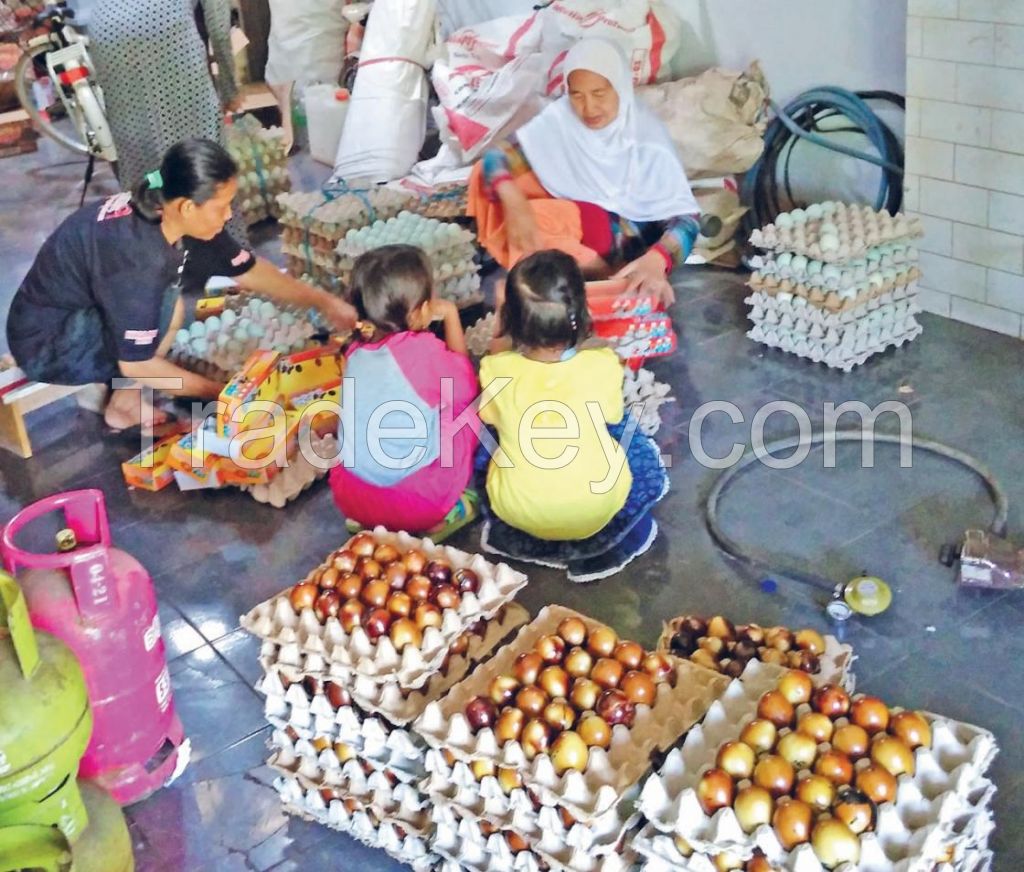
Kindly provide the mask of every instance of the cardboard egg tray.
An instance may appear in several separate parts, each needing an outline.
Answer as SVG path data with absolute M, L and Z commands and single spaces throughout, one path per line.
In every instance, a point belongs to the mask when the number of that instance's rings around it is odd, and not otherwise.
M 703 872 L 717 872 L 713 863 L 712 855 L 695 852 L 686 857 L 678 850 L 673 837 L 660 832 L 648 823 L 633 840 L 633 848 L 641 859 L 641 872 L 689 872 L 694 869 Z
M 327 660 L 320 654 L 305 654 L 295 645 L 281 647 L 273 642 L 263 641 L 259 661 L 266 672 L 288 669 L 290 675 L 312 676 L 344 683 L 360 713 L 379 716 L 395 726 L 405 726 L 417 718 L 429 702 L 438 699 L 466 676 L 472 665 L 486 658 L 506 638 L 530 619 L 526 610 L 512 601 L 487 623 L 483 636 L 472 634 L 466 652 L 450 658 L 447 667 L 435 672 L 424 686 L 415 690 L 406 689 L 395 683 L 382 683 L 356 675 L 346 668 Z
M 282 775 L 275 779 L 273 786 L 282 799 L 284 810 L 288 813 L 350 835 L 371 848 L 380 849 L 419 872 L 428 872 L 436 867 L 437 859 L 429 850 L 431 831 L 414 832 L 401 823 L 383 819 L 371 811 L 360 809 L 349 812 L 341 801 L 333 800 L 327 805 L 316 789 L 304 790 L 294 777 Z
M 913 283 L 920 275 L 917 250 L 911 247 L 903 256 L 905 262 L 895 263 L 892 256 L 877 256 L 872 259 L 865 258 L 846 263 L 826 265 L 822 271 L 811 272 L 803 267 L 803 260 L 786 261 L 787 253 L 778 256 L 781 260 L 757 258 L 752 259 L 753 271 L 747 283 L 757 289 L 794 291 L 797 287 L 823 294 L 834 292 L 857 296 L 880 292 L 880 290 Z M 794 261 L 798 269 L 791 268 Z
M 331 251 L 350 229 L 366 226 L 376 220 L 386 220 L 397 215 L 411 203 L 409 195 L 391 188 L 377 187 L 333 197 L 320 192 L 294 192 L 281 195 L 276 199 L 281 212 L 280 222 L 284 227 L 299 230 L 300 236 L 291 238 L 302 246 L 308 241 L 311 247 Z
M 422 648 L 407 646 L 400 655 L 386 636 L 374 644 L 360 626 L 347 634 L 336 618 L 329 618 L 325 624 L 319 623 L 311 608 L 297 614 L 288 601 L 288 590 L 259 605 L 241 618 L 242 626 L 254 635 L 288 649 L 290 657 L 300 653 L 324 656 L 325 661 L 337 664 L 377 683 L 396 682 L 406 690 L 415 690 L 425 685 L 441 666 L 452 644 L 475 622 L 493 618 L 527 584 L 527 577 L 504 564 L 492 564 L 479 555 L 471 555 L 447 546 L 439 546 L 426 539 L 415 538 L 406 533 L 390 533 L 379 526 L 373 533 L 379 544 L 392 544 L 402 552 L 415 548 L 422 550 L 431 559 L 445 559 L 455 569 L 470 568 L 480 576 L 480 592 L 464 594 L 458 609 L 444 610 L 442 628 L 429 627 L 423 634 Z
M 301 682 L 292 684 L 282 697 L 277 692 L 282 686 L 277 670 L 268 673 L 257 685 L 257 690 L 265 694 L 265 717 L 286 739 L 289 728 L 298 737 L 294 743 L 288 741 L 287 748 L 299 756 L 318 759 L 320 754 L 312 743 L 339 742 L 349 746 L 378 769 L 393 767 L 404 772 L 415 772 L 425 753 L 425 747 L 421 739 L 414 733 L 398 728 L 375 716 L 367 716 L 353 706 L 344 706 L 336 710 L 332 708 L 323 694 L 318 694 L 310 700 Z
M 328 470 L 312 464 L 302 452 L 298 452 L 270 483 L 242 487 L 243 491 L 249 493 L 257 502 L 270 505 L 276 508 L 283 508 L 327 475 Z M 311 446 L 318 457 L 338 457 L 337 439 L 331 434 L 319 438 L 314 432 L 311 436 Z M 335 462 L 341 462 L 339 457 Z
M 771 348 L 775 348 L 848 373 L 856 367 L 862 365 L 870 358 L 892 347 L 898 348 L 918 337 L 924 328 L 911 316 L 903 321 L 862 337 L 850 332 L 839 346 L 828 346 L 824 341 L 768 328 L 758 324 L 746 333 L 748 337 Z
M 760 293 L 770 299 L 783 298 L 801 298 L 804 304 L 822 310 L 826 314 L 856 310 L 877 298 L 885 298 L 889 301 L 915 296 L 921 271 L 915 267 L 905 271 L 886 276 L 879 275 L 875 280 L 856 282 L 844 287 L 832 287 L 820 285 L 797 279 L 781 279 L 770 276 L 766 277 L 753 273 L 746 284 L 756 293 Z
M 945 841 L 949 841 L 953 822 L 983 814 L 991 797 L 991 785 L 983 776 L 998 750 L 994 737 L 989 731 L 924 713 L 932 725 L 933 747 L 915 751 L 916 774 L 900 776 L 896 802 L 880 806 L 876 831 L 861 837 L 862 858 L 858 868 L 864 872 L 917 870 L 920 857 L 932 862 Z M 669 753 L 659 770 L 647 780 L 641 792 L 639 808 L 656 830 L 670 836 L 679 835 L 697 850 L 714 854 L 726 849 L 748 859 L 758 847 L 773 862 L 782 863 L 794 872 L 818 872 L 822 868 L 807 845 L 786 855 L 770 827 L 760 827 L 749 835 L 743 831 L 731 807 L 721 809 L 709 818 L 700 806 L 695 790 L 703 771 L 713 766 L 718 749 L 724 742 L 736 740 L 747 722 L 755 718 L 759 696 L 777 685 L 777 670 L 753 660 L 739 681 L 734 681 L 709 709 L 702 723 L 691 730 L 682 745 Z
M 452 767 L 440 751 L 432 750 L 426 754 L 425 766 L 429 774 L 420 787 L 439 805 L 449 806 L 462 817 L 485 821 L 493 826 L 514 832 L 530 842 L 539 853 L 554 858 L 559 865 L 575 867 L 580 856 L 597 857 L 612 853 L 620 846 L 625 832 L 639 819 L 634 808 L 639 794 L 639 784 L 628 790 L 619 802 L 605 813 L 588 822 L 577 821 L 567 828 L 556 806 L 542 806 L 537 809 L 528 791 L 522 787 L 505 794 L 495 776 L 486 776 L 478 782 L 467 763 L 457 760 Z
M 909 218 L 901 213 L 894 217 L 884 210 L 876 211 L 870 207 L 839 203 L 835 204 L 818 204 L 809 208 L 778 216 L 775 222 L 753 232 L 750 241 L 756 247 L 770 251 L 788 251 L 810 258 L 830 263 L 863 257 L 872 248 L 886 244 L 904 244 L 925 235 L 920 220 L 915 217 Z M 832 224 L 837 231 L 833 234 L 822 234 L 822 226 Z M 821 244 L 825 235 L 833 235 L 833 244 Z
M 897 317 L 908 314 L 915 315 L 922 311 L 917 301 L 917 287 L 901 286 L 857 302 L 848 300 L 842 301 L 838 308 L 814 303 L 807 297 L 785 291 L 770 294 L 763 291 L 756 291 L 743 300 L 751 308 L 750 319 L 755 323 L 761 323 L 773 317 L 776 324 L 786 315 L 794 322 L 802 319 L 812 331 L 816 325 L 824 330 L 841 328 L 858 322 L 865 317 L 878 310 L 895 312 Z
M 227 149 L 239 168 L 237 201 L 246 224 L 251 225 L 278 215 L 277 197 L 291 189 L 291 179 L 288 167 L 284 133 L 281 127 L 265 128 L 254 116 L 248 115 L 231 124 L 227 129 Z
M 456 759 L 469 762 L 478 758 L 520 770 L 524 784 L 535 792 L 543 805 L 562 806 L 577 819 L 587 822 L 609 811 L 649 768 L 651 753 L 669 748 L 700 719 L 729 683 L 727 678 L 681 661 L 676 661 L 676 687 L 661 683 L 653 706 L 637 705 L 635 722 L 631 729 L 619 724 L 613 728 L 610 749 L 591 748 L 587 770 L 557 775 L 549 755 L 541 753 L 529 762 L 519 741 L 499 746 L 492 730 L 486 727 L 474 735 L 462 711 L 471 698 L 484 693 L 495 676 L 511 673 L 516 656 L 531 649 L 538 638 L 555 632 L 559 623 L 567 617 L 579 617 L 591 632 L 604 625 L 561 606 L 548 606 L 505 647 L 448 693 L 441 701 L 430 703 L 414 725 L 417 732 L 434 748 L 449 750 Z
M 819 658 L 821 668 L 819 672 L 811 675 L 812 682 L 817 686 L 828 684 L 835 684 L 841 686 L 849 693 L 853 693 L 855 685 L 855 677 L 852 671 L 853 664 L 857 659 L 852 646 L 841 642 L 832 635 L 824 635 L 826 647 L 824 654 Z M 679 626 L 679 617 L 664 623 L 662 633 L 658 641 L 656 650 L 664 654 L 672 655 L 670 643 Z M 759 663 L 766 670 L 765 675 L 774 675 L 776 683 L 787 668 L 772 664 Z
M 526 622 L 529 614 L 517 603 L 510 603 L 495 619 L 488 621 L 482 638 L 473 634 L 465 653 L 452 658 L 446 668 L 436 673 L 423 689 L 404 694 L 397 685 L 351 682 L 349 673 L 333 674 L 321 657 L 301 656 L 302 665 L 290 665 L 278 659 L 279 650 L 271 643 L 264 643 L 260 658 L 265 673 L 256 685 L 256 690 L 265 696 L 264 709 L 268 723 L 281 730 L 292 729 L 302 739 L 321 737 L 369 748 L 381 748 L 388 743 L 401 742 L 402 748 L 422 747 L 422 740 L 413 732 L 401 729 L 421 714 L 429 701 L 438 699 L 453 686 L 464 679 L 472 664 L 486 657 L 514 630 Z M 327 680 L 344 685 L 355 703 L 335 709 L 324 694 L 323 685 Z M 391 697 L 390 690 L 399 702 L 389 704 L 382 696 Z M 314 671 L 308 670 L 307 665 L 319 667 Z
M 902 300 L 864 308 L 856 318 L 848 322 L 826 326 L 811 317 L 808 309 L 784 300 L 771 304 L 763 309 L 755 304 L 749 317 L 756 326 L 774 329 L 781 333 L 786 330 L 796 336 L 822 341 L 827 347 L 841 345 L 849 331 L 856 336 L 866 336 L 885 327 L 894 328 L 923 311 L 913 300 Z
M 514 854 L 506 839 L 504 830 L 490 832 L 477 820 L 461 816 L 451 808 L 443 805 L 434 805 L 431 818 L 435 826 L 432 850 L 451 865 L 447 868 L 464 870 L 468 872 L 496 872 L 503 869 L 512 872 L 545 872 L 549 870 L 570 870 L 574 872 L 626 872 L 632 864 L 632 859 L 624 855 L 612 853 L 601 857 L 588 856 L 585 852 L 579 852 L 575 859 L 576 865 L 566 865 L 532 845 L 526 850 Z
M 425 777 L 424 748 L 403 732 L 392 733 L 376 744 L 373 737 L 368 745 L 365 738 L 353 745 L 330 737 L 294 738 L 288 730 L 277 729 L 272 732 L 270 744 L 280 765 L 294 772 L 301 772 L 305 777 L 315 780 L 327 774 L 345 771 L 353 761 L 340 762 L 334 745 L 343 744 L 357 755 L 358 763 L 376 772 L 388 773 L 404 783 L 417 784 Z

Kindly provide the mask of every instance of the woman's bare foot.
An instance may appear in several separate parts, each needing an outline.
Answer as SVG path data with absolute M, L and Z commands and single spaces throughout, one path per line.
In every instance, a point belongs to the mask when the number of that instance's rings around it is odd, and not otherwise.
M 104 413 L 105 424 L 112 429 L 118 431 L 141 426 L 142 433 L 151 434 L 155 428 L 167 422 L 169 416 L 146 401 L 143 391 L 138 389 L 119 389 L 112 392 Z

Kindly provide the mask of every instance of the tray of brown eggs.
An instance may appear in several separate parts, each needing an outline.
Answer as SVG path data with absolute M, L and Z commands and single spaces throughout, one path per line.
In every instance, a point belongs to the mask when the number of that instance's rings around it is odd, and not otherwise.
M 445 805 L 435 805 L 431 816 L 436 829 L 431 849 L 452 866 L 443 867 L 468 872 L 545 872 L 549 870 L 565 870 L 569 872 L 626 872 L 634 866 L 632 858 L 616 853 L 598 857 L 583 857 L 577 865 L 570 865 L 545 854 L 534 841 L 513 830 L 464 815 Z
M 381 850 L 412 867 L 417 872 L 430 872 L 435 869 L 438 859 L 428 848 L 433 834 L 433 826 L 428 824 L 426 830 L 421 832 L 399 821 L 394 821 L 351 798 L 341 798 L 330 788 L 303 787 L 295 777 L 280 773 L 274 780 L 273 786 L 281 798 L 284 812 L 308 821 L 312 821 L 352 836 L 369 847 Z
M 416 731 L 434 748 L 446 748 L 458 759 L 468 762 L 480 759 L 520 771 L 525 785 L 531 788 L 545 805 L 560 805 L 580 820 L 589 820 L 610 810 L 649 767 L 652 752 L 668 748 L 699 719 L 728 683 L 728 679 L 665 655 L 645 651 L 638 643 L 621 640 L 611 628 L 563 607 L 549 605 L 507 645 L 455 687 L 441 701 L 429 704 L 415 724 Z
M 725 852 L 745 861 L 760 849 L 773 866 L 788 872 L 818 872 L 822 869 L 867 872 L 929 872 L 948 848 L 955 824 L 972 815 L 984 816 L 994 789 L 984 774 L 997 749 L 991 732 L 926 713 L 891 708 L 875 696 L 851 696 L 838 685 L 815 686 L 807 673 L 790 669 L 779 679 L 775 670 L 753 660 L 741 680 L 734 682 L 643 787 L 639 806 L 656 830 L 682 839 L 698 852 L 714 855 Z
M 492 564 L 481 557 L 400 533 L 378 530 L 357 534 L 294 587 L 255 607 L 241 619 L 244 629 L 287 650 L 292 658 L 299 653 L 318 655 L 342 668 L 379 682 L 397 682 L 407 689 L 418 689 L 440 668 L 452 647 L 474 623 L 492 618 L 527 584 L 527 577 L 504 564 Z
M 382 718 L 394 727 L 404 727 L 421 714 L 428 702 L 439 699 L 455 684 L 462 680 L 474 664 L 488 657 L 498 645 L 529 620 L 529 615 L 523 607 L 513 602 L 505 606 L 490 620 L 476 622 L 453 643 L 440 667 L 421 688 L 409 691 L 396 682 L 382 683 L 374 679 L 366 679 L 318 654 L 304 654 L 295 647 L 281 646 L 267 640 L 262 643 L 260 662 L 266 673 L 256 687 L 265 697 L 265 709 L 268 720 L 276 726 L 292 726 L 303 736 L 350 732 L 356 722 L 371 716 Z
M 707 618 L 695 615 L 683 615 L 666 622 L 657 649 L 738 679 L 750 661 L 756 660 L 783 668 L 799 669 L 810 674 L 815 685 L 837 684 L 852 692 L 854 688 L 854 678 L 851 669 L 855 657 L 850 646 L 810 628 L 795 630 L 780 626 L 766 627 L 752 623 L 736 625 L 720 614 Z
M 617 850 L 625 832 L 638 818 L 635 807 L 640 785 L 629 789 L 619 802 L 607 812 L 585 822 L 577 820 L 565 807 L 544 805 L 534 791 L 524 785 L 518 769 L 499 766 L 490 760 L 478 759 L 468 763 L 457 759 L 447 750 L 432 749 L 426 754 L 425 765 L 429 774 L 420 787 L 437 803 L 451 808 L 462 817 L 484 820 L 500 828 L 508 829 L 527 839 L 540 854 L 550 856 L 559 864 L 570 868 L 587 867 L 591 859 Z

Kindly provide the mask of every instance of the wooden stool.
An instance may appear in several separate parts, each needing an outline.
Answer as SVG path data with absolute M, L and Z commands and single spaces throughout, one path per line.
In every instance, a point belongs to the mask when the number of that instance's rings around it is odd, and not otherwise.
M 95 411 L 102 412 L 106 391 L 106 385 L 93 385 L 63 386 L 26 381 L 21 384 L 16 384 L 0 396 L 0 447 L 26 459 L 32 457 L 33 453 L 25 422 L 26 415 L 70 395 L 75 395 L 80 407 Z

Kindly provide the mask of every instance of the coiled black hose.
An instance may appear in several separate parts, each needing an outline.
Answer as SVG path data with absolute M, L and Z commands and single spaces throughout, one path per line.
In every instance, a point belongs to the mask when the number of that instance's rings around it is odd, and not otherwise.
M 777 215 L 795 203 L 791 184 L 790 165 L 794 145 L 801 140 L 812 142 L 822 147 L 880 166 L 882 174 L 874 208 L 896 214 L 902 205 L 904 152 L 898 138 L 870 107 L 867 101 L 885 101 L 905 109 L 905 98 L 889 91 L 865 91 L 854 93 L 838 87 L 821 87 L 806 92 L 784 107 L 771 103 L 776 115 L 766 130 L 764 154 L 745 176 L 741 192 L 742 201 L 749 209 L 743 224 L 746 237 L 754 230 L 772 222 Z M 829 137 L 839 132 L 862 132 L 878 154 L 852 148 Z M 822 122 L 841 115 L 850 121 L 850 126 L 822 127 Z
M 761 574 L 778 574 L 814 587 L 829 591 L 834 588 L 834 582 L 807 573 L 795 567 L 780 565 L 766 558 L 747 552 L 722 530 L 718 517 L 718 507 L 725 492 L 739 475 L 759 460 L 759 454 L 752 449 L 717 479 L 705 502 L 704 509 L 706 527 L 717 547 L 741 566 Z M 909 440 L 913 448 L 949 459 L 972 471 L 986 485 L 996 509 L 989 529 L 994 535 L 1005 536 L 1008 516 L 1008 498 L 992 472 L 982 463 L 967 453 L 934 441 L 914 437 Z M 764 446 L 764 453 L 774 454 L 806 445 L 824 445 L 827 435 L 818 432 L 805 443 L 800 436 L 785 438 Z M 832 438 L 837 442 L 862 442 L 866 437 L 861 430 L 837 431 Z M 877 443 L 903 445 L 904 441 L 899 435 L 875 434 L 871 438 Z

